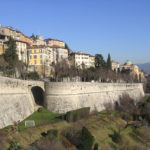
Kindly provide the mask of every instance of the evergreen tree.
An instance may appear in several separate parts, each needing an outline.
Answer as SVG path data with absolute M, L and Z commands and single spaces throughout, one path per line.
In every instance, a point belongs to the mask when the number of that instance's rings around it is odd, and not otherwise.
M 13 69 L 13 71 L 14 71 L 16 64 L 18 60 L 18 55 L 16 53 L 16 44 L 15 40 L 11 37 L 8 38 L 10 39 L 6 42 L 7 48 L 4 54 L 4 58 L 7 63 L 8 63 L 9 67 L 9 69 Z
M 105 68 L 106 67 L 106 63 L 102 55 L 100 54 L 96 54 L 95 57 L 95 67 L 98 68 Z
M 92 147 L 94 142 L 94 138 L 91 134 L 86 127 L 83 127 L 82 129 L 81 142 L 81 149 L 84 150 L 92 150 Z
M 109 55 L 108 53 L 107 64 L 107 69 L 112 70 L 112 66 L 110 53 Z

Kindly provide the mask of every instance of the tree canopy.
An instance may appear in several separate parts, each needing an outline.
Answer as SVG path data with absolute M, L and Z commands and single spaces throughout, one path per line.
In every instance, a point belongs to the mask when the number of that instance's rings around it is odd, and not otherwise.
M 106 67 L 106 63 L 102 55 L 100 54 L 96 54 L 95 57 L 95 67 L 98 68 L 105 68 Z
M 111 58 L 110 54 L 108 54 L 107 63 L 107 69 L 112 70 L 112 65 Z
M 10 69 L 14 69 L 16 64 L 18 60 L 18 56 L 16 52 L 17 52 L 16 48 L 16 44 L 15 40 L 11 37 L 8 38 L 10 39 L 6 42 L 7 48 L 4 54 L 4 58 L 5 60 L 8 64 Z

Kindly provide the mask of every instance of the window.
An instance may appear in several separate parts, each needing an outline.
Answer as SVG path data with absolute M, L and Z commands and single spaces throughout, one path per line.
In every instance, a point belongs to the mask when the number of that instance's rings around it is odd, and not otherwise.
M 34 50 L 34 53 L 36 53 L 36 50 Z
M 32 59 L 32 56 L 30 56 L 30 59 Z
M 38 58 L 37 57 L 37 55 L 34 55 L 34 59 Z
M 42 58 L 42 55 L 40 55 L 40 58 Z
M 40 64 L 42 64 L 42 60 L 40 60 Z
M 38 61 L 34 60 L 34 64 L 38 63 L 36 62 Z

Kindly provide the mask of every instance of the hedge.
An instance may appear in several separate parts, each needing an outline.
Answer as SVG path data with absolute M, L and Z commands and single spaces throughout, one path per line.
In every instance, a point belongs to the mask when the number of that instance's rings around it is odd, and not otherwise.
M 67 112 L 65 116 L 65 120 L 69 122 L 74 122 L 83 118 L 89 117 L 88 116 L 90 111 L 90 107 L 86 107 L 84 108 L 83 108 L 71 111 Z

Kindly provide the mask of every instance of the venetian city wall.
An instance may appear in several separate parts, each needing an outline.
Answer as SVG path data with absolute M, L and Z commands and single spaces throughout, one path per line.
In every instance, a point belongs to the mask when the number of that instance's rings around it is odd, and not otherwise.
M 37 108 L 31 89 L 36 86 L 41 87 L 42 90 L 45 91 L 45 97 L 44 101 L 45 105 L 50 111 L 60 113 L 64 113 L 68 111 L 84 107 L 90 107 L 91 111 L 96 110 L 100 111 L 104 109 L 104 104 L 107 102 L 111 102 L 113 103 L 118 100 L 120 96 L 124 93 L 126 93 L 136 100 L 144 95 L 143 88 L 143 84 L 136 84 L 114 83 L 97 83 L 75 82 L 52 82 L 46 83 L 38 81 L 28 81 L 9 78 L 4 77 L 0 77 L 0 129 L 6 126 L 11 125 L 15 122 L 23 120 L 34 112 Z
M 12 78 L 0 77 L 0 128 L 2 128 L 6 126 L 11 125 L 16 121 L 21 121 L 23 120 L 34 112 L 36 108 L 36 106 L 31 90 L 32 87 L 37 85 L 41 87 L 42 88 L 44 88 L 44 83 L 42 82 L 28 81 L 13 79 Z
M 131 97 L 136 100 L 144 96 L 143 85 L 144 84 L 138 83 L 135 84 L 131 83 L 99 83 L 79 82 L 68 82 L 64 83 L 60 82 L 62 83 L 47 83 L 45 87 L 45 99 L 47 106 L 48 109 L 53 112 L 60 113 L 64 113 L 68 111 L 73 110 L 84 107 L 90 107 L 90 111 L 94 111 L 95 110 L 100 111 L 106 108 L 103 106 L 108 102 L 114 103 L 120 99 L 118 98 L 124 94 L 128 94 Z

